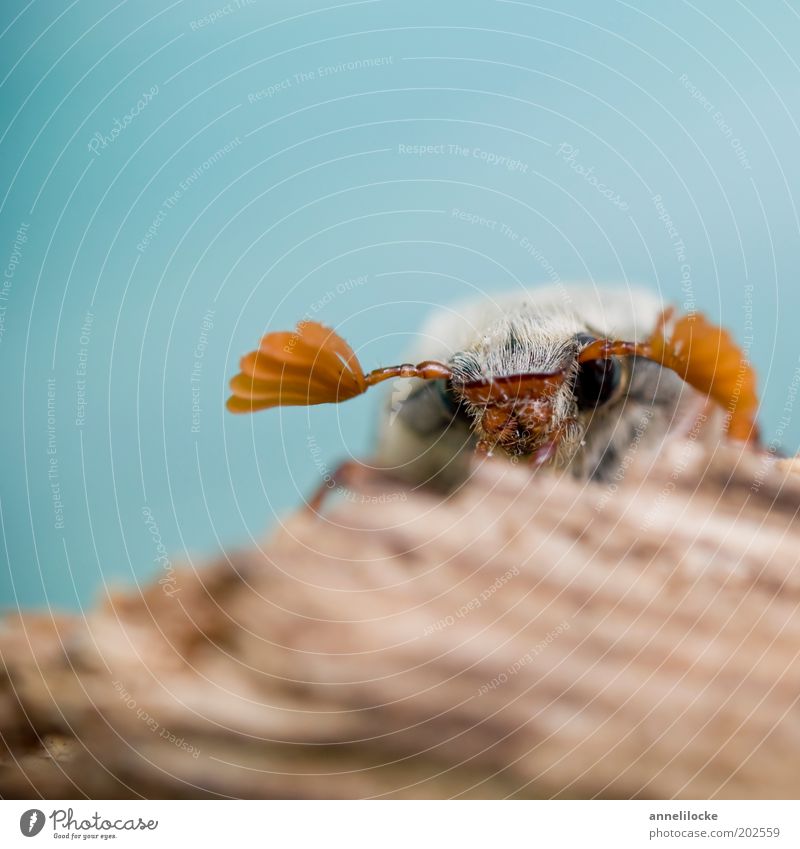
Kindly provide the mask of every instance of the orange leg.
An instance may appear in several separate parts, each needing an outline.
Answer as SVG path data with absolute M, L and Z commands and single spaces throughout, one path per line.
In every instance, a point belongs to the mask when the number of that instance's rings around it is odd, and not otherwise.
M 344 461 L 337 466 L 333 473 L 322 482 L 308 501 L 305 507 L 315 513 L 320 513 L 325 502 L 336 492 L 343 489 L 358 489 L 360 485 L 368 483 L 378 478 L 382 478 L 388 481 L 393 479 L 389 473 L 363 464 L 357 460 L 351 459 Z

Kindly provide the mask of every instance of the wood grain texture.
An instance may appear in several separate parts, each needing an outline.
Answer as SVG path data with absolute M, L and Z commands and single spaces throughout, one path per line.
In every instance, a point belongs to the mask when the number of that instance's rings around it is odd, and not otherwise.
M 401 492 L 383 479 L 366 477 L 321 518 L 302 512 L 290 517 L 259 549 L 231 553 L 199 570 L 178 571 L 174 582 L 116 593 L 84 618 L 27 613 L 6 618 L 0 628 L 0 795 L 30 797 L 514 797 L 800 797 L 800 483 L 794 467 L 724 446 L 709 454 L 693 443 L 678 443 L 652 467 L 633 458 L 613 486 L 593 485 L 488 461 L 457 495 L 444 499 L 422 492 Z

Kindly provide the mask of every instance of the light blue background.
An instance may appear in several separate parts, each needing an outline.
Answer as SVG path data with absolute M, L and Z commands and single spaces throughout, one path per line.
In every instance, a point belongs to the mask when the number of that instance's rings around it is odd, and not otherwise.
M 173 564 L 262 538 L 321 478 L 307 439 L 313 438 L 326 464 L 368 451 L 378 397 L 361 398 L 337 409 L 291 410 L 234 418 L 223 411 L 227 379 L 266 329 L 289 329 L 321 298 L 328 303 L 313 315 L 336 327 L 359 348 L 366 367 L 397 360 L 430 309 L 477 290 L 496 291 L 558 278 L 647 283 L 680 304 L 687 298 L 750 341 L 764 396 L 763 429 L 788 452 L 797 449 L 800 420 L 784 409 L 798 362 L 798 218 L 793 195 L 800 176 L 800 17 L 795 3 L 567 2 L 547 6 L 524 2 L 256 2 L 235 6 L 203 27 L 200 18 L 226 8 L 222 2 L 4 2 L 0 59 L 2 87 L 0 275 L 18 258 L 5 293 L 1 351 L 3 379 L 0 600 L 5 605 L 88 606 L 104 589 L 160 576 L 156 542 L 142 514 L 148 507 Z M 403 155 L 399 145 L 461 145 L 521 161 L 515 172 L 469 155 Z M 241 141 L 181 193 L 145 250 L 136 249 L 165 202 L 195 169 L 236 138 Z M 199 433 L 192 433 L 192 370 L 205 312 L 214 311 L 201 368 Z M 506 223 L 540 251 L 538 260 L 502 232 L 454 218 L 454 207 Z M 106 136 L 154 85 L 159 91 L 114 140 L 94 154 L 88 144 L 96 132 Z M 686 249 L 681 263 L 652 198 L 660 194 Z M 85 422 L 76 426 L 79 351 L 86 347 Z M 65 526 L 57 529 L 49 472 L 55 458 Z M 48 454 L 48 379 L 54 379 L 54 456 Z M 319 67 L 380 58 L 383 64 L 319 75 Z M 557 153 L 563 143 L 580 151 L 572 162 L 592 171 L 587 180 Z M 629 207 L 611 204 L 592 183 L 594 175 Z M 336 284 L 363 275 L 368 281 L 340 295 Z M 252 103 L 248 96 L 286 80 L 281 89 Z M 80 336 L 87 311 L 94 315 L 88 345 Z M 21 224 L 28 224 L 26 244 L 13 246 Z M 692 290 L 682 290 L 683 262 L 688 264 Z

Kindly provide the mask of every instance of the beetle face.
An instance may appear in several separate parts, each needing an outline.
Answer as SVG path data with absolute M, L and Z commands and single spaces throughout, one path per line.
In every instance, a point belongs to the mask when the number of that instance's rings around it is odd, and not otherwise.
M 584 328 L 560 320 L 553 327 L 542 321 L 533 334 L 528 326 L 524 335 L 517 327 L 510 327 L 509 337 L 455 356 L 451 363 L 454 375 L 451 381 L 452 390 L 468 408 L 478 440 L 478 449 L 486 454 L 497 448 L 512 456 L 531 458 L 534 463 L 544 462 L 559 454 L 565 459 L 573 456 L 581 447 L 589 430 L 601 431 L 609 425 L 606 410 L 623 397 L 630 371 L 629 362 L 613 356 L 581 361 L 580 354 L 598 340 Z M 520 374 L 499 371 L 510 367 L 531 369 Z M 482 376 L 464 379 L 478 371 Z
M 709 430 L 756 447 L 760 444 L 756 416 L 759 404 L 754 370 L 729 333 L 696 312 L 676 318 L 673 309 L 658 307 L 657 299 L 615 289 L 599 296 L 594 290 L 578 289 L 574 309 L 561 290 L 542 299 L 533 295 L 474 306 L 454 321 L 436 322 L 426 337 L 435 344 L 423 361 L 383 367 L 365 373 L 351 347 L 333 330 L 311 320 L 300 322 L 294 333 L 276 332 L 264 336 L 258 349 L 241 359 L 241 373 L 232 378 L 228 409 L 238 414 L 273 407 L 336 403 L 353 398 L 388 379 L 409 377 L 429 382 L 412 392 L 399 418 L 398 437 L 382 439 L 381 456 L 394 468 L 411 462 L 418 480 L 439 477 L 456 480 L 462 473 L 460 460 L 464 447 L 472 444 L 489 453 L 495 447 L 513 456 L 528 456 L 534 465 L 550 460 L 585 479 L 608 479 L 643 443 L 657 451 L 669 433 L 694 434 L 693 421 L 708 418 L 701 408 L 711 403 L 725 420 Z M 602 332 L 590 327 L 596 322 L 606 327 Z
M 473 381 L 462 385 L 456 390 L 467 404 L 479 437 L 479 443 L 485 451 L 497 446 L 513 456 L 531 455 L 549 438 L 551 433 L 559 424 L 557 396 L 565 383 L 565 371 L 543 374 L 512 375 L 496 378 L 490 381 Z
M 511 455 L 527 455 L 533 453 L 539 445 L 547 438 L 553 419 L 552 405 L 549 399 L 527 399 L 523 401 L 512 401 L 507 404 L 501 402 L 484 408 L 480 418 L 479 427 L 487 439 L 500 446 Z

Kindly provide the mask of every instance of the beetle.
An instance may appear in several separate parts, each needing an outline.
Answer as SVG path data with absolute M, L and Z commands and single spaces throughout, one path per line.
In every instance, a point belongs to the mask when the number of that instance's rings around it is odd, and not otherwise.
M 351 347 L 333 330 L 311 320 L 301 321 L 293 332 L 268 332 L 257 349 L 241 359 L 241 371 L 232 379 L 228 410 L 239 414 L 279 406 L 341 403 L 389 379 L 410 379 L 413 384 L 400 403 L 388 401 L 382 414 L 374 464 L 414 484 L 431 483 L 447 490 L 459 485 L 469 474 L 471 454 L 498 455 L 536 467 L 564 468 L 579 479 L 610 480 L 635 439 L 637 449 L 656 451 L 668 436 L 690 434 L 702 421 L 704 438 L 737 440 L 756 448 L 760 442 L 757 420 L 758 402 L 755 371 L 729 332 L 695 311 L 680 315 L 648 290 L 558 286 L 484 298 L 435 314 L 421 332 L 423 343 L 412 362 L 364 371 Z

